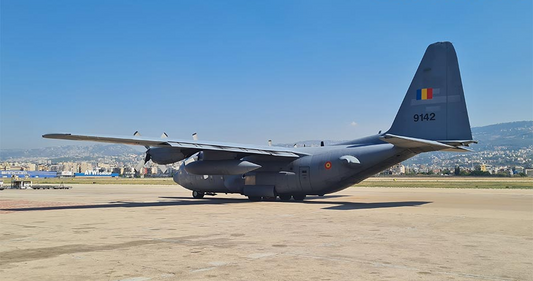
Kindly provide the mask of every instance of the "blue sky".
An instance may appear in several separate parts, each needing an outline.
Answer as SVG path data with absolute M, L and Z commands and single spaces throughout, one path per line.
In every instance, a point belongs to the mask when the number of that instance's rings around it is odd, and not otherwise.
M 159 136 L 164 130 L 173 138 L 190 139 L 193 132 L 198 132 L 200 139 L 244 143 L 265 144 L 269 138 L 278 144 L 310 139 L 347 140 L 369 135 L 389 128 L 427 46 L 436 41 L 452 41 L 458 54 L 469 113 L 472 126 L 533 119 L 533 1 L 475 1 L 453 0 L 402 1 L 392 0 L 344 1 L 40 1 L 1 0 L 0 81 L 0 148 L 28 148 L 72 144 L 72 142 L 40 139 L 42 134 L 56 132 L 129 135 L 138 130 L 145 136 Z

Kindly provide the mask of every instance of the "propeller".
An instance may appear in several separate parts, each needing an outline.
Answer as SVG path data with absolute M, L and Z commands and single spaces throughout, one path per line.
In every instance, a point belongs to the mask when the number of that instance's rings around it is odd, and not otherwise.
M 150 148 L 149 146 L 145 146 L 146 149 L 144 161 L 140 160 L 134 168 L 136 172 L 141 173 L 144 166 L 151 158 L 150 152 Z M 138 137 L 142 136 L 141 135 L 139 131 L 135 131 L 133 135 L 133 136 Z
M 168 170 L 166 165 L 158 165 L 158 168 L 162 171 L 160 172 L 164 173 Z
M 148 161 L 152 160 L 152 156 L 150 152 L 151 148 L 149 146 L 145 146 L 146 149 L 145 156 L 144 160 L 139 161 L 135 167 L 133 168 L 139 173 L 141 173 L 144 167 Z M 164 173 L 166 172 L 168 168 L 164 165 L 158 165 L 158 168 Z M 161 136 L 162 140 L 168 138 L 168 134 L 164 131 Z M 134 134 L 134 136 L 138 137 L 142 135 L 137 131 Z
M 151 160 L 150 148 L 148 146 L 147 149 L 145 153 L 145 157 L 144 160 L 139 161 L 135 167 L 135 170 L 139 173 L 141 173 L 144 166 L 149 160 Z
M 158 165 L 158 168 L 162 171 L 160 172 L 165 173 L 167 170 L 167 166 L 165 165 Z M 168 138 L 168 134 L 165 132 L 163 132 L 161 136 L 161 139 L 166 139 Z M 148 157 L 148 152 L 147 155 Z

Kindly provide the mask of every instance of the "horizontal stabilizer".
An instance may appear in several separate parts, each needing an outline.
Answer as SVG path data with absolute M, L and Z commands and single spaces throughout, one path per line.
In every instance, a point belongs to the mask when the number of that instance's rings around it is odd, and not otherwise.
M 402 136 L 399 136 L 391 134 L 386 134 L 380 138 L 386 142 L 390 143 L 398 147 L 413 149 L 421 149 L 425 151 L 444 151 L 465 152 L 469 152 L 470 150 L 459 146 L 455 146 L 436 141 Z

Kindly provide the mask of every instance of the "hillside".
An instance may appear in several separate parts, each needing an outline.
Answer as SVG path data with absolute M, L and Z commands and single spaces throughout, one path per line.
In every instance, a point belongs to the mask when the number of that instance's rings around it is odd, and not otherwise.
M 409 165 L 416 164 L 421 165 L 452 166 L 456 165 L 467 166 L 464 158 L 468 158 L 470 163 L 483 163 L 495 166 L 514 166 L 533 167 L 533 121 L 520 121 L 516 122 L 504 123 L 472 128 L 473 138 L 479 142 L 478 144 L 472 144 L 470 148 L 474 152 L 466 153 L 459 153 L 437 152 L 421 154 L 414 157 L 404 162 L 404 164 Z
M 80 159 L 87 161 L 105 157 L 114 157 L 132 155 L 138 155 L 142 153 L 130 146 L 125 145 L 107 144 L 96 144 L 94 145 L 85 146 L 73 145 L 41 148 L 35 149 L 4 149 L 0 150 L 0 161 L 39 158 L 46 158 L 51 160 L 56 159 L 68 160 L 71 159 L 73 160 Z
M 472 130 L 473 138 L 480 143 L 472 147 L 475 151 L 488 150 L 493 150 L 498 147 L 514 150 L 516 150 L 533 145 L 533 121 L 521 121 L 517 122 L 503 123 L 479 127 L 473 127 Z

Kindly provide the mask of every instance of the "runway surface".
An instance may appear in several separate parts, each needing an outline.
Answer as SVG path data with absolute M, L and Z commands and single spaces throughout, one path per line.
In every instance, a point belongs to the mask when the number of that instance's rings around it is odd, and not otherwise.
M 244 196 L 224 194 L 200 200 L 192 199 L 189 191 L 177 186 L 76 185 L 70 190 L 0 190 L 0 280 L 126 280 L 130 281 L 153 280 L 533 280 L 533 190 L 442 189 L 406 188 L 352 188 L 325 197 L 311 197 L 304 202 L 249 202 Z

